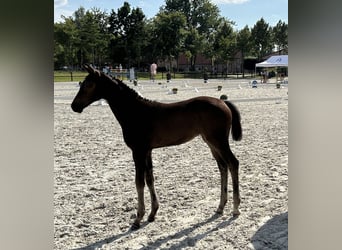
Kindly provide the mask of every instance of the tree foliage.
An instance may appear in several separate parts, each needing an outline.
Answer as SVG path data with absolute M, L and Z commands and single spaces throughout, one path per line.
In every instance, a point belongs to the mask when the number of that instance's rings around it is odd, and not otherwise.
M 218 7 L 209 0 L 165 0 L 165 4 L 154 18 L 147 20 L 141 8 L 132 8 L 127 1 L 119 8 L 108 13 L 97 8 L 86 10 L 82 7 L 78 9 L 69 17 L 62 17 L 64 21 L 54 24 L 54 60 L 55 68 L 60 68 L 65 65 L 71 67 L 80 67 L 83 63 L 88 62 L 98 65 L 110 64 L 115 65 L 122 64 L 123 67 L 145 67 L 153 61 L 162 60 L 169 62 L 183 53 L 189 61 L 192 70 L 196 69 L 196 59 L 199 54 L 204 55 L 212 60 L 212 66 L 216 62 L 225 62 L 226 64 L 233 59 L 237 53 L 241 53 L 242 58 L 251 57 L 257 57 L 259 61 L 275 49 L 280 50 L 288 48 L 288 25 L 280 20 L 273 28 L 262 18 L 250 29 L 247 25 L 240 31 L 234 29 L 234 22 L 220 16 Z
M 184 43 L 185 34 L 185 26 L 186 18 L 184 14 L 180 12 L 176 11 L 177 12 L 173 12 L 165 13 L 167 12 L 162 12 L 157 15 L 154 20 L 154 37 L 158 37 L 153 42 L 160 58 L 164 59 L 168 59 L 170 64 L 169 68 L 171 68 L 171 60 L 178 57 L 179 53 L 182 51 L 182 47 Z
M 228 73 L 228 62 L 235 58 L 234 57 L 237 51 L 236 31 L 235 33 L 232 26 L 232 24 L 228 21 L 222 18 L 222 21 L 218 28 L 218 30 L 216 34 L 214 45 L 214 49 L 218 52 L 219 59 L 220 59 L 226 63 L 226 73 Z
M 219 10 L 217 6 L 213 4 L 208 0 L 188 0 L 184 1 L 178 0 L 166 0 L 166 4 L 163 11 L 169 13 L 176 12 L 180 12 L 184 14 L 186 18 L 186 21 L 184 29 L 187 31 L 185 40 L 183 50 L 189 56 L 191 68 L 194 70 L 195 69 L 196 57 L 198 54 L 203 53 L 207 43 L 219 22 Z
M 113 58 L 115 63 L 118 63 L 130 66 L 133 65 L 140 65 L 143 49 L 146 44 L 146 23 L 144 14 L 140 8 L 133 8 L 132 10 L 128 2 L 124 2 L 124 5 L 115 12 L 113 9 L 110 15 L 108 23 L 109 27 L 109 31 L 112 36 L 110 47 L 110 52 L 111 58 Z
M 274 44 L 279 48 L 277 48 L 279 52 L 284 49 L 287 49 L 288 45 L 288 25 L 280 20 L 279 21 L 276 25 L 272 30 L 273 35 L 273 39 Z
M 251 33 L 253 41 L 253 51 L 256 56 L 260 59 L 266 55 L 272 52 L 273 47 L 272 40 L 272 30 L 268 23 L 267 24 L 263 18 L 261 18 L 261 19 L 257 21 L 253 28 L 252 27 Z
M 251 32 L 247 25 L 244 28 L 238 32 L 236 38 L 237 44 L 237 50 L 241 52 L 242 59 L 242 72 L 244 78 L 244 71 L 245 67 L 244 64 L 245 58 L 251 50 L 252 46 Z

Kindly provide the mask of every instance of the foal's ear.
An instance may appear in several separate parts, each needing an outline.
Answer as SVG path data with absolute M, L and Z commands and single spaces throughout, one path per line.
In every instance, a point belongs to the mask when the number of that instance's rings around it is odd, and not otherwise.
M 83 68 L 87 70 L 89 74 L 90 73 L 94 73 L 94 68 L 91 66 L 87 64 L 83 64 Z
M 101 75 L 100 71 L 96 70 L 95 68 L 88 64 L 84 64 L 83 67 L 87 70 L 89 74 L 97 74 L 99 76 Z

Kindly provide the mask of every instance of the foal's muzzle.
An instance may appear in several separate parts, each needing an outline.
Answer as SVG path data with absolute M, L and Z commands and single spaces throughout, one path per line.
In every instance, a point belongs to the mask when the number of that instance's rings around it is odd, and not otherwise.
M 80 105 L 74 102 L 71 104 L 71 107 L 74 112 L 81 113 L 83 111 L 83 107 Z

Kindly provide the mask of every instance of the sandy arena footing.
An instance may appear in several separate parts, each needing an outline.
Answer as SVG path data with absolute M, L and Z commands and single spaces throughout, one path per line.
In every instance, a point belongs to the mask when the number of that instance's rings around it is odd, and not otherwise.
M 220 180 L 218 168 L 206 144 L 198 137 L 187 143 L 177 146 L 155 149 L 152 154 L 154 169 L 156 190 L 161 204 L 155 222 L 147 223 L 147 214 L 143 219 L 141 229 L 134 231 L 129 230 L 136 214 L 137 198 L 134 179 L 135 175 L 131 152 L 124 143 L 120 126 L 105 101 L 97 102 L 84 110 L 82 114 L 74 113 L 69 106 L 78 89 L 78 82 L 55 83 L 54 110 L 54 184 L 54 219 L 55 231 L 54 249 L 287 249 L 288 241 L 288 84 L 276 88 L 276 84 L 258 84 L 258 88 L 253 88 L 248 80 L 211 80 L 205 84 L 200 80 L 189 80 L 175 80 L 170 83 L 163 81 L 139 81 L 138 86 L 126 83 L 146 98 L 163 102 L 172 102 L 202 95 L 219 97 L 224 94 L 240 109 L 243 132 L 243 140 L 236 142 L 230 139 L 231 149 L 240 162 L 240 189 L 241 195 L 240 216 L 236 218 L 232 217 L 232 192 L 230 175 L 228 182 L 228 202 L 222 216 L 214 214 L 219 203 L 220 187 Z M 150 212 L 148 192 L 145 188 L 146 213 Z M 178 88 L 177 94 L 172 94 L 172 88 Z M 221 92 L 217 87 L 222 86 Z

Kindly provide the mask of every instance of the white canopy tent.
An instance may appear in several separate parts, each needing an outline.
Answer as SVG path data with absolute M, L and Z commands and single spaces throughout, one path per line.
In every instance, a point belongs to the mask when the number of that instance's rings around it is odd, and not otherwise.
M 272 56 L 265 61 L 256 64 L 256 67 L 288 67 L 288 55 L 280 55 L 278 56 Z
M 288 67 L 288 55 L 281 55 L 277 56 L 272 56 L 270 57 L 266 60 L 255 65 L 255 73 L 257 67 L 262 67 L 266 68 L 271 67 Z M 262 81 L 267 82 L 267 74 L 265 73 Z M 277 82 L 278 80 L 278 73 L 277 75 Z

